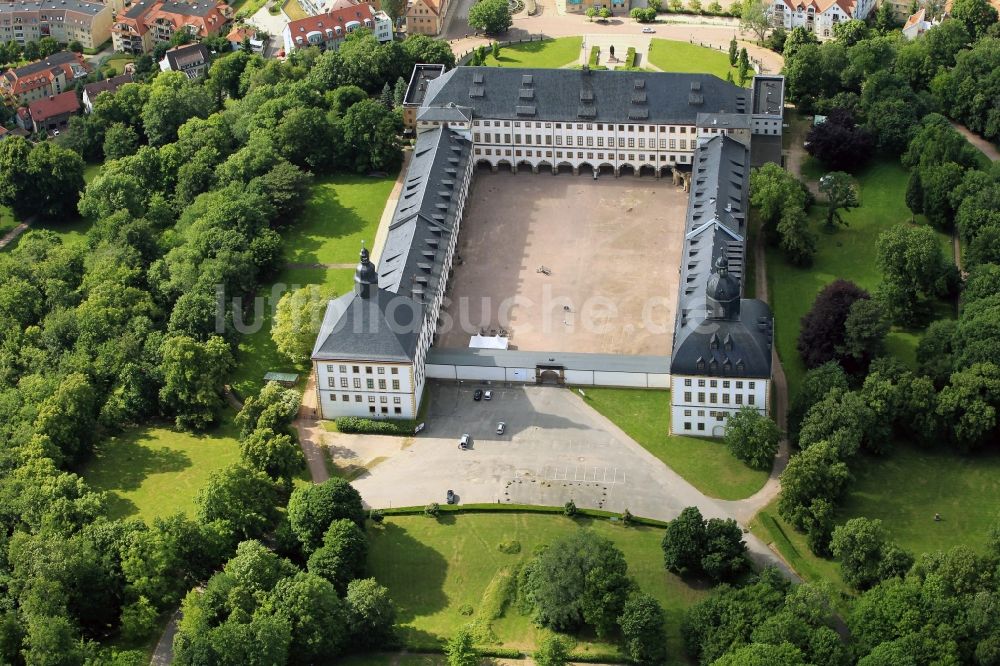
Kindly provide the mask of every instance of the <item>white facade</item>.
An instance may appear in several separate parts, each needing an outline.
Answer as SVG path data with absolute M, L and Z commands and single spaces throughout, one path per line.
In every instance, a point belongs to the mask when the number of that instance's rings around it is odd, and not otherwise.
M 768 412 L 770 380 L 764 379 L 679 376 L 671 377 L 672 404 L 671 421 L 671 434 L 718 437 L 723 434 L 727 418 L 745 406 L 755 407 L 762 415 Z
M 332 419 L 342 416 L 352 416 L 376 418 L 385 417 L 408 419 L 416 418 L 421 392 L 414 389 L 413 364 L 366 363 L 344 360 L 340 361 L 318 361 L 314 362 L 322 418 Z
M 818 0 L 774 0 L 765 10 L 773 26 L 791 30 L 797 27 L 802 27 L 820 37 L 828 38 L 833 36 L 833 28 L 837 23 L 854 19 L 865 19 L 875 6 L 875 0 Z

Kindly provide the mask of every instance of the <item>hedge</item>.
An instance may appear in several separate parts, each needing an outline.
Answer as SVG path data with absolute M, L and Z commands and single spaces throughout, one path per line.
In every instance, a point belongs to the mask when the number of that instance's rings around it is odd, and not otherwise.
M 600 48 L 597 46 L 592 46 L 590 53 L 588 64 L 592 68 L 597 66 L 599 61 Z
M 348 416 L 335 419 L 336 427 L 341 433 L 350 434 L 362 433 L 367 434 L 400 435 L 413 435 L 415 426 L 411 421 L 401 421 L 377 420 L 359 417 Z
M 564 507 L 544 506 L 517 504 L 506 504 L 475 503 L 459 505 L 440 505 L 439 509 L 440 513 L 531 513 L 564 515 Z M 424 515 L 425 506 L 411 506 L 381 509 L 383 516 L 406 515 Z M 594 518 L 621 518 L 621 514 L 614 512 L 590 509 L 578 508 L 576 515 Z M 666 522 L 654 519 L 631 516 L 630 524 L 661 528 L 666 526 Z
M 636 49 L 633 47 L 628 47 L 625 62 L 625 67 L 630 68 L 635 67 L 636 53 Z

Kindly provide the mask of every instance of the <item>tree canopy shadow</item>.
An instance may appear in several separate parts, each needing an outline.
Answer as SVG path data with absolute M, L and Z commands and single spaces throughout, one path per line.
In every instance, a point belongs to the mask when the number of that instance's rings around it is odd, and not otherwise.
M 391 522 L 386 522 L 377 528 L 369 529 L 369 573 L 389 589 L 390 595 L 398 609 L 397 624 L 406 624 L 418 617 L 435 613 L 447 607 L 450 603 L 444 592 L 444 585 L 449 565 L 441 553 L 416 538 L 405 528 Z M 405 627 L 402 632 L 410 632 Z
M 192 463 L 187 453 L 164 446 L 150 445 L 157 439 L 144 431 L 134 431 L 105 441 L 99 445 L 90 464 L 92 472 L 87 475 L 88 483 L 97 490 L 112 491 L 130 491 L 137 490 L 151 473 L 176 473 L 191 467 Z

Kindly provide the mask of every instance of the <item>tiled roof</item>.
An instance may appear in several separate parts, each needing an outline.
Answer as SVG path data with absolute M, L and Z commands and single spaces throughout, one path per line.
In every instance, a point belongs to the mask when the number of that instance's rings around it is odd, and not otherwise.
M 51 117 L 63 114 L 76 112 L 81 108 L 75 91 L 68 91 L 63 93 L 43 99 L 32 102 L 28 105 L 32 120 L 36 122 L 41 122 Z
M 449 104 L 471 108 L 475 118 L 523 120 L 574 121 L 626 123 L 640 120 L 649 124 L 694 124 L 698 113 L 745 113 L 749 105 L 749 96 L 746 90 L 711 75 L 557 69 L 534 69 L 458 67 L 429 82 L 423 105 L 443 107 Z M 522 90 L 531 89 L 531 104 L 524 104 Z
M 86 85 L 84 89 L 89 99 L 92 101 L 102 92 L 109 92 L 114 93 L 120 87 L 125 84 L 133 81 L 133 74 L 126 73 Z
M 331 12 L 289 22 L 287 28 L 292 37 L 304 37 L 311 32 L 323 32 L 325 40 L 346 37 L 348 25 L 353 22 L 362 27 L 366 19 L 374 23 L 375 10 L 370 4 L 364 3 L 333 9 Z M 325 34 L 328 29 L 332 34 Z
M 178 71 L 190 66 L 208 62 L 210 58 L 210 54 L 206 46 L 200 43 L 177 46 L 165 52 L 165 58 L 173 71 Z

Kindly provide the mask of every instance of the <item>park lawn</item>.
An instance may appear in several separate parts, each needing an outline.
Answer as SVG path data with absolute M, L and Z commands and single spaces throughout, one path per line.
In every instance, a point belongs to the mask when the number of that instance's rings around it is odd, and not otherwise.
M 300 389 L 305 386 L 305 376 L 311 371 L 309 362 L 297 365 L 278 352 L 270 335 L 273 313 L 282 294 L 308 285 L 319 285 L 331 296 L 341 295 L 352 289 L 354 273 L 352 269 L 308 269 L 285 269 L 273 283 L 260 286 L 258 299 L 255 303 L 257 315 L 248 317 L 245 328 L 246 332 L 240 332 L 236 358 L 237 364 L 231 380 L 231 387 L 242 398 L 255 394 L 264 386 L 263 376 L 268 372 L 300 373 L 299 385 Z
M 556 514 L 512 513 L 477 513 L 473 514 L 446 514 L 436 519 L 420 516 L 387 516 L 382 526 L 369 527 L 370 542 L 369 569 L 378 581 L 387 586 L 399 610 L 398 623 L 405 646 L 414 649 L 438 646 L 460 627 L 477 619 L 482 606 L 503 601 L 505 595 L 496 591 L 502 576 L 530 557 L 536 549 L 585 526 L 612 540 L 624 553 L 629 572 L 641 589 L 657 598 L 666 612 L 666 639 L 672 659 L 681 664 L 684 654 L 679 631 L 683 610 L 707 596 L 708 591 L 691 586 L 665 571 L 662 561 L 662 529 L 647 527 L 626 527 L 601 519 L 581 518 L 573 519 Z M 495 636 L 494 647 L 502 646 L 530 652 L 539 637 L 546 634 L 508 603 L 501 617 L 489 623 Z M 617 644 L 581 638 L 574 651 L 618 652 Z M 498 544 L 518 540 L 521 552 L 511 555 L 498 550 Z
M 775 313 L 776 343 L 789 384 L 790 394 L 794 397 L 805 370 L 796 348 L 800 319 L 807 313 L 819 291 L 827 284 L 838 278 L 849 279 L 868 291 L 874 291 L 881 279 L 876 263 L 876 242 L 879 235 L 893 225 L 910 221 L 910 214 L 904 203 L 908 172 L 896 160 L 883 159 L 874 161 L 855 176 L 859 186 L 860 207 L 842 214 L 849 224 L 829 234 L 823 230 L 826 208 L 822 205 L 815 205 L 808 216 L 817 232 L 817 250 L 812 267 L 800 268 L 789 265 L 776 247 L 768 247 L 768 275 L 771 303 Z M 914 361 L 919 331 L 892 331 L 887 340 L 889 350 L 911 365 Z M 946 234 L 938 233 L 946 256 L 951 256 L 950 239 Z
M 993 451 L 976 455 L 961 455 L 945 448 L 924 449 L 908 444 L 899 444 L 889 455 L 878 457 L 860 455 L 851 468 L 855 478 L 846 501 L 838 509 L 838 523 L 857 516 L 881 519 L 894 539 L 915 554 L 947 549 L 959 543 L 984 552 L 989 529 L 1000 516 L 1000 453 Z M 941 522 L 933 521 L 934 513 L 941 513 Z
M 203 434 L 194 434 L 176 430 L 168 425 L 135 427 L 98 444 L 91 459 L 80 472 L 91 489 L 108 492 L 109 517 L 113 518 L 138 517 L 148 522 L 157 517 L 164 517 L 180 512 L 194 518 L 196 495 L 205 485 L 211 473 L 238 461 L 239 449 L 232 411 L 227 409 L 216 429 Z
M 370 248 L 396 177 L 394 173 L 384 177 L 370 177 L 346 174 L 340 174 L 319 179 L 312 185 L 312 192 L 301 219 L 284 232 L 286 261 L 293 263 L 345 263 L 356 264 L 362 241 Z
M 738 78 L 738 70 L 729 65 L 728 53 L 680 41 L 653 38 L 650 42 L 648 57 L 648 62 L 664 72 L 701 73 L 713 74 L 721 79 L 725 80 L 727 73 L 731 73 L 734 81 Z
M 664 390 L 589 388 L 584 389 L 586 402 L 617 425 L 646 449 L 702 492 L 709 496 L 727 500 L 736 500 L 750 496 L 762 487 L 768 478 L 768 471 L 754 470 L 733 456 L 721 441 L 704 438 L 670 435 L 670 393 Z
M 134 62 L 134 56 L 123 53 L 119 53 L 108 57 L 102 64 L 102 67 L 109 72 L 109 76 L 115 76 L 123 73 L 125 65 Z
M 528 42 L 524 42 L 502 47 L 498 59 L 491 54 L 486 57 L 484 65 L 489 66 L 496 66 L 512 68 L 560 68 L 578 62 L 582 45 L 582 37 L 574 36 Z

